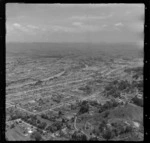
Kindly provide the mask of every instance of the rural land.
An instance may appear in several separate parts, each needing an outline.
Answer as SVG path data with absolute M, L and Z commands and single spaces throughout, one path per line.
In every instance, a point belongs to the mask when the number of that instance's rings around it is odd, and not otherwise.
M 5 138 L 9 141 L 39 141 L 60 140 L 87 141 L 91 140 L 104 141 L 144 141 L 143 110 L 143 50 L 138 48 L 134 43 L 109 44 L 105 43 L 98 44 L 86 43 L 14 43 L 6 43 L 6 119 Z

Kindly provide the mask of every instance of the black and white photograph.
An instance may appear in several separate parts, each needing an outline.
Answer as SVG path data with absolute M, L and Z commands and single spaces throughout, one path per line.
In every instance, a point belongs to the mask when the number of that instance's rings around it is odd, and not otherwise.
M 126 3 L 66 4 L 56 3 L 52 4 L 32 3 L 7 3 L 6 6 L 6 87 L 5 104 L 5 137 L 6 141 L 78 141 L 144 141 L 143 98 L 143 78 L 144 56 L 144 33 L 145 5 L 141 3 Z

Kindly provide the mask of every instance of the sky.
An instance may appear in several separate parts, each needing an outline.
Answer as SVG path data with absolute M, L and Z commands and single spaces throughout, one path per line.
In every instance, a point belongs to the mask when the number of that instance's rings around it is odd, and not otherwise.
M 7 3 L 6 6 L 6 42 L 89 42 L 94 43 L 109 42 L 107 43 L 135 42 L 142 47 L 143 43 L 144 17 L 144 4 L 27 4 Z

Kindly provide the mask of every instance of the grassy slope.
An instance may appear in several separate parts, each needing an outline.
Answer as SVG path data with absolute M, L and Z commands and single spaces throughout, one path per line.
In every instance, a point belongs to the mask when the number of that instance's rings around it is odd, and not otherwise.
M 133 104 L 129 104 L 127 105 L 123 106 L 125 107 L 119 107 L 113 110 L 114 109 L 110 110 L 110 114 L 108 116 L 109 119 L 114 118 L 119 118 L 132 120 L 137 121 L 141 123 L 143 122 L 143 108 L 139 106 L 137 106 Z
M 116 107 L 115 109 L 107 110 L 104 112 L 100 114 L 101 113 L 96 113 L 92 116 L 88 115 L 89 114 L 84 114 L 80 116 L 80 119 L 82 118 L 82 119 L 82 120 L 79 124 L 77 120 L 77 123 L 80 125 L 76 125 L 81 127 L 86 121 L 88 121 L 93 125 L 96 127 L 103 119 L 105 120 L 114 121 L 119 119 L 124 120 L 130 120 L 140 122 L 142 125 L 143 121 L 143 108 L 139 106 L 137 106 L 133 104 L 128 104 L 128 105 Z M 108 116 L 105 116 L 107 112 L 109 113 Z M 85 118 L 83 118 L 82 117 L 83 117 Z
M 16 128 L 9 130 L 6 134 L 7 138 L 12 141 L 25 141 L 29 140 L 29 137 L 27 137 L 22 134 L 21 133 L 18 128 Z

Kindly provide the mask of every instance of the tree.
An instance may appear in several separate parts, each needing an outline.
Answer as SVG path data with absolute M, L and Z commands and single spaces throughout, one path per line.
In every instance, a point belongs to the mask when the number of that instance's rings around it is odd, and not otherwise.
M 94 128 L 92 132 L 92 134 L 96 135 L 97 136 L 101 135 L 100 134 L 100 130 L 98 128 Z
M 39 141 L 43 140 L 41 134 L 37 131 L 36 131 L 32 133 L 30 137 L 32 139 L 36 141 Z
M 89 85 L 84 86 L 86 87 L 80 87 L 79 90 L 81 90 L 85 92 L 86 94 L 90 94 L 92 91 L 92 90 Z
M 10 127 L 11 129 L 15 127 L 13 123 Z
M 63 115 L 62 111 L 59 111 L 58 114 L 59 117 Z
M 107 118 L 110 112 L 108 111 L 105 112 L 103 117 L 106 118 Z
M 98 138 L 95 136 L 91 136 L 93 137 L 90 137 L 89 141 L 98 141 Z
M 40 120 L 37 120 L 36 124 L 37 122 L 37 124 L 41 124 Z
M 89 112 L 89 105 L 87 104 L 83 105 L 81 105 L 81 107 L 78 113 L 78 114 L 82 114 L 88 112 Z
M 115 85 L 117 85 L 119 83 L 118 80 L 114 80 L 112 83 Z
M 83 106 L 88 104 L 88 101 L 84 100 L 81 104 Z
M 102 137 L 107 140 L 112 139 L 110 138 L 114 138 L 113 137 L 112 131 L 108 128 L 107 127 L 103 133 L 102 132 Z
M 51 131 L 51 126 L 48 126 L 46 129 L 46 131 Z
M 75 131 L 72 136 L 72 140 L 80 141 L 84 141 L 88 139 L 87 138 L 86 135 L 85 135 L 79 131 Z
M 133 130 L 132 126 L 128 126 L 130 125 L 126 126 L 125 133 L 128 133 L 133 131 Z
M 115 134 L 115 136 L 126 133 L 127 131 L 128 133 L 128 129 L 126 129 L 126 125 L 127 126 L 123 121 L 119 122 L 116 122 L 111 124 L 113 127 L 113 131 Z M 130 126 L 129 129 L 130 131 Z
M 66 126 L 68 129 L 72 129 L 72 126 L 68 123 L 66 123 Z
M 78 114 L 82 114 L 88 112 L 89 112 L 89 106 L 88 101 L 84 100 L 81 104 L 81 107 L 78 113 Z
M 138 105 L 139 106 L 143 107 L 143 99 L 141 99 L 135 96 L 132 100 L 134 104 Z
M 41 123 L 37 126 L 41 129 L 46 129 L 44 128 L 48 125 L 44 122 Z
M 105 121 L 107 120 L 101 120 L 103 121 L 99 124 L 99 128 L 100 132 L 104 132 L 103 131 L 106 127 L 107 122 Z
M 103 105 L 101 104 L 99 104 L 98 108 L 99 106 L 99 113 L 101 113 L 105 110 Z
M 117 107 L 118 105 L 118 103 L 113 99 L 111 100 L 112 104 L 113 107 Z

